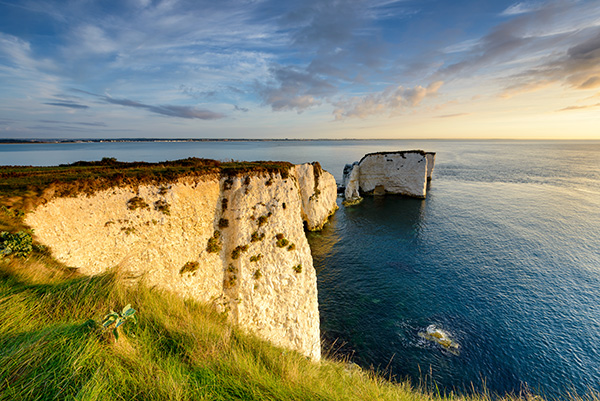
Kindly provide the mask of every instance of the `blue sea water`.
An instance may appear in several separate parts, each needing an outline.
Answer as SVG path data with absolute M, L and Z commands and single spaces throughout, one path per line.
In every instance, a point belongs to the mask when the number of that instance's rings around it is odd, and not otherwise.
M 397 141 L 116 143 L 0 145 L 0 164 L 47 165 L 112 157 L 126 161 L 156 161 L 194 156 L 227 160 L 288 160 L 295 163 L 317 160 L 340 181 L 344 164 L 360 159 L 367 152 L 414 149 L 437 152 L 435 172 L 425 200 L 394 196 L 366 199 L 360 206 L 340 209 L 323 231 L 308 234 L 317 270 L 322 332 L 326 346 L 350 356 L 357 364 L 385 371 L 400 379 L 434 382 L 443 390 L 471 391 L 485 388 L 498 393 L 530 391 L 556 397 L 572 392 L 600 391 L 600 141 Z M 448 333 L 459 345 L 458 356 L 417 335 L 432 323 Z

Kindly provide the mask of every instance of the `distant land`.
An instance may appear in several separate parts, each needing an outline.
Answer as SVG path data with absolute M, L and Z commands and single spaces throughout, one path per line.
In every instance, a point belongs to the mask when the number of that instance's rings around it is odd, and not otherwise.
M 304 139 L 306 138 L 292 138 L 274 139 L 264 138 L 260 139 L 250 138 L 127 138 L 105 139 L 4 139 L 0 138 L 0 144 L 38 144 L 61 143 L 96 143 L 119 142 L 245 142 L 268 141 L 349 141 L 379 140 L 377 139 L 331 138 Z

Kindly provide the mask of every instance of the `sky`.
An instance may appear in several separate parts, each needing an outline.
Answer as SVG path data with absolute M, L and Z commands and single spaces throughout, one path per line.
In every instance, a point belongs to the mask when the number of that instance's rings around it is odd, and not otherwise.
M 273 138 L 399 138 L 600 139 L 600 0 L 532 1 L 448 0 L 69 0 L 0 0 L 0 138 Z

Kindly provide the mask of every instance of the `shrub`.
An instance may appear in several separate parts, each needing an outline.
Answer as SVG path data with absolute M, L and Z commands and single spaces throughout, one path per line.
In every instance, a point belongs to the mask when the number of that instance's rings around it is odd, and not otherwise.
M 162 200 L 156 200 L 158 201 L 154 202 L 154 209 L 157 211 L 159 211 L 166 215 L 170 215 L 170 207 L 168 203 L 166 201 Z
M 260 227 L 266 224 L 269 216 L 267 215 L 263 215 L 258 218 L 258 226 Z
M 189 273 L 193 273 L 198 270 L 199 266 L 199 262 L 195 261 L 191 261 L 184 264 L 184 265 L 180 270 L 179 274 Z
M 295 249 L 295 245 L 296 244 L 292 243 L 288 246 L 287 250 L 290 251 L 296 250 Z
M 215 230 L 212 237 L 208 239 L 208 241 L 206 251 L 210 253 L 218 253 L 220 252 L 222 248 L 222 244 L 220 238 L 221 234 L 219 230 Z
M 258 253 L 260 254 L 255 255 L 250 257 L 250 262 L 258 262 L 261 258 L 262 260 L 262 254 Z
M 256 231 L 252 233 L 251 238 L 251 242 L 256 242 L 261 241 L 265 238 L 265 234 L 264 233 L 260 233 L 259 235 L 258 231 Z
M 277 247 L 282 248 L 288 246 L 289 242 L 286 238 L 281 238 L 283 239 L 278 239 L 276 243 Z
M 136 196 L 127 201 L 127 208 L 130 210 L 135 210 L 140 208 L 145 209 L 145 208 L 149 208 L 149 206 L 145 201 L 143 198 Z
M 228 206 L 228 200 L 227 198 L 223 198 L 221 202 L 221 208 L 223 212 L 227 210 Z
M 284 234 L 280 233 L 276 234 L 275 238 L 278 240 L 280 240 L 284 238 Z
M 224 218 L 220 218 L 219 222 L 218 223 L 219 228 L 225 228 L 229 227 L 229 220 Z
M 232 255 L 231 256 L 233 260 L 238 259 L 241 253 L 247 251 L 249 247 L 248 245 L 244 245 L 242 246 L 238 246 L 232 251 Z
M 253 278 L 257 280 L 261 278 L 262 277 L 262 273 L 260 269 L 258 269 L 254 272 L 253 277 Z
M 293 268 L 296 273 L 301 273 L 302 271 L 302 264 L 297 264 L 299 265 L 295 265 Z
M 14 234 L 5 231 L 0 233 L 0 256 L 5 256 L 10 255 L 22 257 L 28 256 L 33 250 L 31 234 L 24 231 L 20 231 Z

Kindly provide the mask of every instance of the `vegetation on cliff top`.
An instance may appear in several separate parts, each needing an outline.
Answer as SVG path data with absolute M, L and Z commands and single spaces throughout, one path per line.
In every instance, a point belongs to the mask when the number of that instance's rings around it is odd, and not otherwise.
M 145 184 L 161 184 L 175 181 L 183 176 L 198 177 L 214 175 L 219 176 L 236 176 L 244 174 L 252 174 L 269 175 L 278 173 L 286 179 L 293 164 L 286 162 L 265 161 L 247 162 L 223 162 L 207 159 L 193 158 L 155 163 L 137 162 L 120 162 L 113 158 L 105 158 L 94 162 L 81 161 L 66 165 L 47 167 L 17 166 L 0 166 L 0 203 L 10 208 L 29 210 L 38 204 L 55 196 L 69 196 L 80 193 L 89 193 L 117 186 L 135 186 Z

